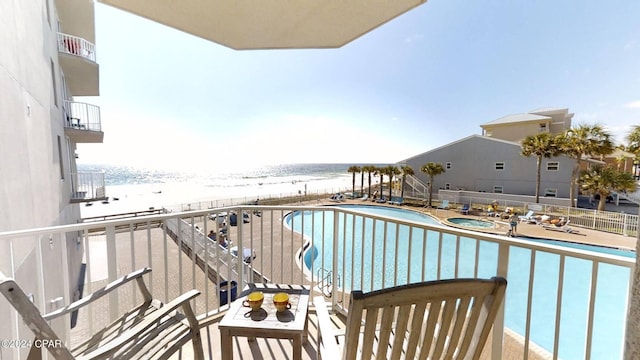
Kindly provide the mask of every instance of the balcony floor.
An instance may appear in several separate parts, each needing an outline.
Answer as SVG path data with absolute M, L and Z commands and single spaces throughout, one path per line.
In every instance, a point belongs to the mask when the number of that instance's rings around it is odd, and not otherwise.
M 253 342 L 244 337 L 233 337 L 233 343 L 234 359 L 292 359 L 292 344 L 291 340 L 256 338 Z M 221 359 L 220 334 L 216 323 L 201 330 L 205 359 Z M 303 343 L 302 360 L 317 359 L 317 319 L 313 307 L 309 316 L 308 342 Z M 523 359 L 523 348 L 518 336 L 508 331 L 505 337 L 502 359 Z M 552 359 L 552 355 L 534 345 L 530 350 L 528 360 L 541 360 Z M 192 345 L 188 342 L 180 352 L 173 355 L 170 359 L 193 359 Z M 331 315 L 335 328 L 345 328 L 346 320 L 342 315 Z M 489 347 L 491 339 L 490 338 L 481 356 L 481 360 L 487 360 L 491 359 Z

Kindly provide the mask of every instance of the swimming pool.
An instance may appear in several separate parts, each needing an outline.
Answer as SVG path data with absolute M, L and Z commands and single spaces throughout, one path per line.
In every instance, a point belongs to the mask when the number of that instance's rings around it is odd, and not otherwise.
M 333 211 L 294 212 L 286 220 L 293 229 L 304 234 L 306 238 L 313 238 L 314 248 L 304 254 L 304 262 L 307 267 L 332 269 L 332 261 L 336 261 L 342 288 L 368 291 L 404 283 L 438 279 L 455 277 L 457 268 L 458 277 L 474 277 L 476 250 L 478 254 L 478 278 L 495 276 L 498 251 L 498 244 L 446 234 L 436 230 L 424 230 L 350 214 L 339 214 L 338 220 L 337 254 L 333 254 Z M 626 268 L 599 263 L 594 313 L 591 358 L 596 359 L 612 359 L 621 358 L 630 271 Z M 584 350 L 592 265 L 591 261 L 565 257 L 562 293 L 562 311 L 560 321 L 558 353 L 562 359 L 585 359 Z M 535 264 L 530 325 L 532 341 L 550 352 L 553 347 L 559 270 L 562 256 L 537 250 L 534 258 Z M 512 246 L 509 255 L 507 296 L 505 302 L 505 326 L 524 336 L 526 326 L 531 254 L 531 249 Z M 370 206 L 347 206 L 351 209 L 372 214 L 438 225 L 436 220 L 424 214 L 397 208 Z M 606 253 L 631 257 L 635 256 L 631 252 L 606 249 Z M 588 245 L 570 244 L 571 247 L 596 251 L 604 249 Z M 323 221 L 323 226 L 312 226 L 313 222 Z M 304 229 L 300 226 L 304 217 Z M 460 259 L 456 264 L 456 255 Z
M 467 218 L 448 218 L 447 221 L 460 226 L 471 228 L 488 229 L 495 228 L 495 224 L 491 222 L 487 221 Z

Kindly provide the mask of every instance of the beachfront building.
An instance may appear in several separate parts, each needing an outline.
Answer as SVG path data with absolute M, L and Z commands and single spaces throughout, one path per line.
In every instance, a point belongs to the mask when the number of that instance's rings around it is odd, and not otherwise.
M 0 33 L 2 37 L 2 50 L 0 54 L 0 142 L 2 149 L 0 164 L 0 232 L 77 223 L 80 218 L 80 204 L 84 201 L 103 199 L 105 193 L 103 176 L 99 173 L 78 173 L 76 163 L 78 143 L 101 143 L 103 138 L 99 108 L 95 105 L 76 101 L 75 96 L 99 96 L 99 67 L 95 58 L 94 5 L 93 1 L 9 0 L 0 2 Z M 54 309 L 81 295 L 79 289 L 83 249 L 76 231 L 43 238 L 38 236 L 11 242 L 0 242 L 0 271 L 13 276 L 24 284 L 36 303 L 47 304 L 47 311 Z M 11 339 L 5 325 L 0 330 L 0 339 Z M 0 319 L 7 319 L 7 309 L 3 307 L 0 313 Z M 42 282 L 33 281 L 44 277 Z
M 540 108 L 529 112 L 505 116 L 481 125 L 483 135 L 473 135 L 398 162 L 418 170 L 428 162 L 441 163 L 446 172 L 435 177 L 433 187 L 434 191 L 447 190 L 534 196 L 536 189 L 536 157 L 522 157 L 521 141 L 527 136 L 545 132 L 555 135 L 560 134 L 571 127 L 572 114 L 565 108 Z M 541 170 L 540 195 L 544 197 L 569 198 L 569 184 L 575 160 L 564 156 L 543 159 Z M 416 171 L 414 177 L 418 180 L 413 186 L 416 191 L 423 192 L 429 180 L 426 174 Z
M 555 135 L 560 134 L 571 127 L 571 121 L 574 114 L 569 113 L 568 109 L 562 108 L 539 108 L 526 113 L 514 114 L 505 116 L 481 125 L 483 136 L 496 138 L 516 142 L 520 142 L 527 136 L 545 132 Z
M 519 143 L 480 135 L 472 135 L 399 162 L 418 170 L 427 162 L 441 163 L 446 171 L 433 178 L 434 194 L 438 189 L 449 190 L 458 190 L 505 194 L 535 195 L 536 183 L 536 157 L 525 157 L 521 155 L 521 147 Z M 565 157 L 555 157 L 542 160 L 540 192 L 542 196 L 557 197 L 568 197 L 569 188 L 568 184 L 575 160 Z M 429 180 L 426 174 L 416 171 L 414 176 L 426 184 Z

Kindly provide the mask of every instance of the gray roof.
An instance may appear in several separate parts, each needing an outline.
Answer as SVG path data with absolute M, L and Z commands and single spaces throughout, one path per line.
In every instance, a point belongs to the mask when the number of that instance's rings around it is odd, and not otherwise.
M 568 109 L 566 108 L 565 108 L 544 107 L 540 108 L 529 111 L 529 113 L 534 114 L 553 113 L 568 113 Z
M 537 115 L 529 113 L 521 113 L 519 114 L 508 115 L 492 121 L 486 123 L 480 126 L 483 127 L 489 125 L 497 125 L 504 124 L 525 122 L 536 121 L 548 121 L 552 120 L 550 117 L 546 116 Z
M 475 138 L 490 142 L 503 143 L 507 144 L 512 145 L 519 148 L 521 147 L 521 143 L 501 139 L 474 134 L 457 140 L 452 142 L 432 149 L 419 154 L 397 162 L 399 164 L 404 163 L 412 159 L 416 158 L 443 148 L 449 147 L 458 143 L 468 141 Z

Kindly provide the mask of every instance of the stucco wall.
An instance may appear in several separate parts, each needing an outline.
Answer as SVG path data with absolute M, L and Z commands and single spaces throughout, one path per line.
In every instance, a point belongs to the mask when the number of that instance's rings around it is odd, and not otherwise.
M 35 0 L 31 1 L 7 0 L 0 3 L 0 91 L 0 231 L 34 228 L 77 222 L 80 217 L 79 206 L 70 204 L 71 185 L 70 180 L 70 161 L 67 141 L 64 133 L 62 111 L 62 77 L 58 62 L 55 1 Z M 14 276 L 27 293 L 34 293 L 34 302 L 44 312 L 51 311 L 50 301 L 62 296 L 69 304 L 69 294 L 64 291 L 64 281 L 66 276 L 74 288 L 79 270 L 74 268 L 70 275 L 64 267 L 65 260 L 76 268 L 81 260 L 82 248 L 66 245 L 75 243 L 75 233 L 51 238 L 17 238 L 3 241 L 0 245 L 0 271 L 10 276 Z M 29 330 L 12 321 L 6 326 L 0 327 L 0 339 L 16 339 L 14 326 L 20 326 L 22 339 L 33 338 Z M 0 349 L 2 358 L 13 358 L 12 350 Z M 51 26 L 47 20 L 46 4 L 50 4 Z M 0 299 L 0 309 L 9 306 L 4 299 Z M 36 284 L 41 273 L 45 276 L 43 284 Z M 65 318 L 52 324 L 60 329 Z M 60 138 L 62 157 L 58 150 L 58 138 Z M 52 63 L 56 81 L 52 79 Z

